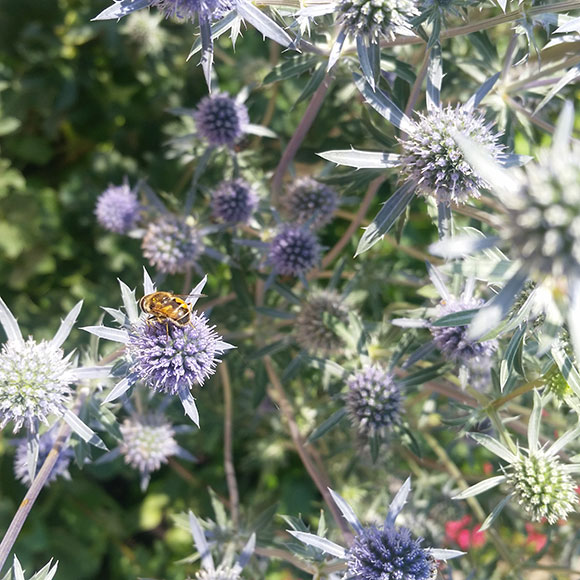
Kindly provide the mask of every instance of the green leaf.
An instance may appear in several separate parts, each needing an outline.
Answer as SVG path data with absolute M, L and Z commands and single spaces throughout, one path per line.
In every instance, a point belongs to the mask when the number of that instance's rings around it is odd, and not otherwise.
M 323 436 L 334 427 L 346 416 L 347 412 L 346 408 L 342 406 L 342 408 L 335 412 L 316 428 L 307 439 L 307 443 L 312 443 Z
M 318 57 L 310 55 L 302 54 L 286 60 L 279 64 L 263 79 L 262 83 L 265 85 L 299 76 L 305 72 L 314 68 L 318 62 Z

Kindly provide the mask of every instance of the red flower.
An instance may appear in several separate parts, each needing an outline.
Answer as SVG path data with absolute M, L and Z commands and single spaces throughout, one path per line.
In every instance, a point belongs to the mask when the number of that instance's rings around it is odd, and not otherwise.
M 447 522 L 445 526 L 446 536 L 447 540 L 458 545 L 463 550 L 480 547 L 484 545 L 486 541 L 485 532 L 480 531 L 480 524 L 470 529 L 470 525 L 472 520 L 471 516 L 465 515 L 459 520 Z
M 536 552 L 538 552 L 542 550 L 546 544 L 547 540 L 547 535 L 537 532 L 534 527 L 531 523 L 526 523 L 525 528 L 527 533 L 527 537 L 526 544 L 533 546 Z

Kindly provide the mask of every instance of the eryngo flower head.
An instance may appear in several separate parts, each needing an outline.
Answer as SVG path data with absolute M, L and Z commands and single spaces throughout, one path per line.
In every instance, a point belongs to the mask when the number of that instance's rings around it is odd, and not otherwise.
M 343 24 L 345 32 L 352 36 L 362 35 L 377 43 L 381 37 L 392 41 L 397 34 L 410 35 L 412 27 L 411 19 L 419 14 L 415 0 L 340 0 L 337 11 L 339 15 L 339 21 Z
M 77 378 L 70 360 L 71 354 L 66 356 L 60 347 L 68 335 L 80 311 L 82 303 L 78 303 L 67 316 L 53 339 L 49 341 L 44 340 L 37 342 L 31 337 L 24 341 L 16 320 L 4 302 L 0 298 L 0 318 L 8 339 L 0 348 L 0 429 L 4 428 L 8 422 L 13 422 L 13 431 L 18 432 L 23 426 L 32 434 L 37 433 L 40 423 L 49 424 L 49 416 L 60 418 L 66 413 L 72 392 L 72 384 Z
M 212 193 L 212 197 L 211 204 L 213 216 L 222 221 L 229 224 L 246 223 L 255 211 L 258 203 L 258 197 L 256 193 L 252 188 L 245 180 L 239 178 L 234 180 L 222 182 Z
M 233 147 L 245 132 L 245 128 L 249 123 L 248 110 L 244 104 L 235 100 L 225 93 L 219 93 L 214 95 L 203 98 L 193 114 L 199 134 L 208 141 L 211 146 L 224 146 Z
M 393 377 L 388 371 L 377 365 L 368 365 L 351 375 L 347 380 L 348 392 L 346 396 L 347 406 L 351 421 L 361 435 L 367 437 L 377 434 L 385 435 L 388 430 L 400 423 L 402 406 L 402 397 L 399 387 L 394 381 Z
M 374 525 L 364 526 L 355 515 L 354 511 L 342 497 L 333 491 L 329 490 L 335 502 L 343 515 L 355 532 L 355 536 L 351 546 L 347 550 L 324 537 L 324 543 L 319 542 L 320 538 L 313 534 L 297 531 L 288 531 L 298 540 L 325 552 L 346 562 L 347 577 L 363 580 L 435 580 L 437 573 L 437 560 L 447 560 L 464 554 L 460 551 L 421 547 L 422 538 L 414 539 L 409 529 L 394 525 L 404 505 L 411 488 L 410 479 L 407 479 L 391 503 L 384 522 L 381 526 Z
M 508 209 L 508 218 L 503 235 L 515 255 L 532 270 L 556 276 L 568 275 L 580 275 L 580 166 L 578 162 L 580 155 L 580 145 L 574 144 L 556 151 L 542 150 L 539 154 L 537 162 L 526 164 L 523 169 L 522 182 L 519 194 L 506 202 Z
M 167 18 L 175 18 L 188 21 L 195 22 L 197 15 L 201 15 L 202 17 L 216 20 L 220 19 L 233 9 L 234 3 L 232 0 L 152 0 L 151 5 L 160 9 Z
M 498 343 L 496 339 L 484 341 L 473 340 L 468 337 L 468 326 L 437 326 L 431 325 L 430 330 L 435 344 L 445 358 L 451 362 L 475 365 L 488 360 L 497 349 Z M 437 319 L 453 313 L 482 307 L 484 300 L 471 297 L 454 298 L 450 296 L 440 302 L 436 309 Z
M 175 439 L 175 432 L 173 427 L 161 413 L 148 413 L 143 415 L 133 415 L 125 419 L 120 426 L 122 441 L 120 445 L 120 453 L 124 457 L 125 463 L 138 470 L 142 476 L 147 476 L 158 469 L 167 462 L 170 457 L 178 453 L 178 445 Z
M 290 221 L 301 224 L 308 224 L 315 228 L 320 228 L 330 222 L 338 204 L 338 194 L 334 189 L 309 177 L 303 177 L 295 180 L 288 189 L 283 201 L 285 213 Z
M 16 478 L 28 487 L 32 484 L 28 465 L 28 458 L 27 441 L 22 439 L 17 446 L 14 461 L 14 470 Z M 50 483 L 56 480 L 59 476 L 70 480 L 70 476 L 68 469 L 70 462 L 74 455 L 73 447 L 67 446 L 62 446 L 59 456 L 50 474 L 47 479 L 46 483 Z M 38 458 L 36 466 L 36 475 L 53 447 L 56 440 L 57 432 L 53 427 L 40 436 L 38 440 L 39 445 L 38 452 Z
M 454 107 L 448 106 L 444 108 L 435 108 L 426 115 L 419 114 L 419 118 L 406 138 L 401 140 L 402 151 L 401 164 L 404 173 L 417 183 L 417 192 L 426 197 L 434 197 L 437 201 L 446 204 L 464 203 L 470 198 L 479 198 L 480 189 L 486 187 L 486 183 L 469 164 L 453 137 L 454 133 L 461 133 L 480 145 L 493 159 L 499 160 L 505 148 L 498 141 L 499 134 L 493 132 L 491 127 L 481 114 L 462 106 Z
M 314 291 L 301 305 L 294 325 L 294 337 L 299 346 L 312 354 L 322 356 L 329 356 L 339 354 L 345 347 L 345 342 L 336 329 L 337 324 L 347 324 L 349 308 L 344 304 L 344 299 L 337 292 L 330 290 Z
M 319 261 L 321 250 L 317 237 L 311 230 L 303 226 L 287 225 L 283 227 L 270 243 L 268 255 L 268 262 L 279 274 L 287 276 L 299 276 L 303 275 L 313 268 Z
M 580 471 L 579 464 L 563 464 L 557 455 L 568 442 L 577 439 L 580 434 L 580 424 L 566 432 L 549 447 L 540 447 L 539 442 L 540 420 L 543 404 L 538 392 L 534 390 L 534 404 L 528 427 L 528 449 L 522 449 L 511 442 L 509 447 L 487 435 L 473 433 L 469 435 L 487 449 L 501 458 L 507 465 L 502 466 L 503 474 L 483 481 L 461 492 L 453 499 L 463 499 L 474 496 L 503 483 L 507 484 L 510 493 L 529 516 L 532 521 L 539 521 L 545 518 L 551 526 L 562 519 L 566 519 L 569 513 L 573 512 L 579 500 L 575 490 L 576 485 L 570 474 Z M 481 529 L 486 529 L 499 514 L 504 505 L 500 505 L 484 523 Z
M 157 54 L 161 52 L 168 34 L 162 27 L 161 23 L 163 16 L 157 13 L 153 13 L 149 11 L 140 11 L 132 13 L 128 16 L 122 29 L 122 33 L 126 35 L 131 42 L 135 44 L 139 51 L 145 54 Z
M 167 214 L 160 217 L 155 221 L 150 223 L 142 240 L 142 248 L 144 257 L 161 272 L 171 274 L 185 271 L 190 267 L 195 265 L 204 248 L 200 232 L 187 221 L 176 216 Z
M 221 362 L 219 358 L 225 350 L 225 345 L 213 326 L 210 326 L 205 316 L 194 311 L 191 315 L 189 324 L 182 326 L 154 321 L 141 322 L 132 326 L 126 346 L 131 360 L 131 373 L 157 392 L 176 395 L 185 390 L 189 391 L 195 386 L 202 386 L 206 379 L 215 373 L 217 363 Z
M 195 580 L 237 580 L 240 578 L 240 574 L 241 570 L 238 568 L 232 568 L 224 565 L 220 565 L 214 570 L 201 570 L 196 573 Z
M 110 185 L 98 198 L 95 210 L 95 214 L 100 225 L 109 231 L 121 234 L 125 234 L 135 227 L 139 218 L 141 207 L 136 194 L 132 191 L 127 183 L 119 186 Z

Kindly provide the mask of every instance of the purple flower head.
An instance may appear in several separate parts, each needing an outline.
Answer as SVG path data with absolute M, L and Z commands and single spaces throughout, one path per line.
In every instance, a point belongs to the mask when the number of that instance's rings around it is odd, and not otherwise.
M 164 215 L 154 222 L 150 223 L 142 241 L 142 248 L 144 257 L 161 272 L 172 274 L 185 271 L 190 267 L 196 264 L 197 259 L 204 249 L 200 234 L 195 228 L 176 216 Z
M 200 135 L 207 140 L 210 145 L 215 146 L 224 145 L 232 148 L 245 132 L 245 128 L 249 123 L 249 115 L 245 105 L 234 100 L 225 93 L 219 93 L 214 95 L 203 98 L 193 114 L 197 129 Z
M 100 225 L 107 230 L 121 234 L 125 234 L 135 227 L 138 220 L 141 208 L 137 196 L 130 188 L 128 184 L 124 184 L 120 186 L 109 186 L 98 198 L 95 210 L 95 214 Z
M 304 177 L 296 180 L 291 184 L 283 201 L 284 209 L 287 216 L 290 221 L 302 224 L 308 223 L 315 228 L 320 228 L 330 222 L 338 204 L 338 195 L 335 190 L 309 177 Z
M 392 376 L 389 372 L 377 365 L 369 365 L 349 377 L 347 381 L 348 388 L 347 401 L 348 411 L 352 422 L 356 427 L 361 435 L 365 437 L 371 436 L 376 433 L 383 434 L 391 428 L 399 424 L 401 419 L 402 399 L 401 393 Z
M 223 342 L 221 338 L 203 315 L 192 312 L 190 324 L 180 327 L 170 323 L 166 324 L 155 322 L 135 324 L 129 332 L 129 339 L 126 346 L 132 362 L 130 372 L 140 380 L 157 392 L 175 394 L 186 392 L 196 385 L 202 386 L 205 380 L 215 372 L 217 363 L 221 362 L 218 357 L 230 346 Z
M 337 333 L 336 324 L 346 325 L 348 321 L 348 314 L 349 310 L 341 296 L 333 291 L 325 290 L 314 292 L 304 301 L 296 318 L 294 333 L 295 339 L 299 346 L 312 354 L 322 356 L 329 356 L 339 354 L 346 346 L 344 339 Z
M 71 385 L 74 378 L 69 360 L 70 356 L 64 356 L 63 351 L 52 342 L 42 341 L 37 343 L 30 336 L 27 341 L 7 341 L 0 350 L 0 430 L 11 420 L 14 424 L 14 432 L 18 432 L 24 425 L 30 432 L 36 432 L 40 423 L 48 424 L 48 417 L 54 415 L 61 417 L 65 414 L 72 391 Z
M 418 121 L 414 125 L 414 130 L 401 143 L 403 149 L 401 166 L 405 174 L 417 183 L 417 192 L 427 197 L 435 197 L 437 201 L 447 204 L 456 203 L 465 203 L 470 197 L 479 198 L 479 189 L 486 187 L 486 183 L 475 171 L 467 161 L 452 135 L 458 132 L 468 137 L 485 149 L 490 156 L 497 160 L 501 158 L 505 148 L 498 141 L 499 135 L 493 132 L 482 115 L 464 107 L 453 107 L 449 106 L 444 109 L 435 109 L 425 116 L 420 114 Z
M 231 181 L 225 181 L 220 184 L 212 194 L 212 212 L 214 217 L 226 223 L 232 224 L 241 223 L 246 223 L 254 212 L 258 203 L 258 196 L 248 183 L 242 179 L 236 179 Z
M 306 227 L 300 226 L 286 225 L 274 238 L 270 244 L 268 256 L 268 262 L 279 274 L 287 276 L 299 276 L 304 274 L 313 268 L 318 262 L 320 258 L 321 248 L 318 242 L 316 235 Z
M 174 437 L 175 432 L 172 426 L 161 413 L 149 413 L 144 415 L 135 415 L 125 419 L 120 428 L 123 439 L 119 449 L 126 463 L 140 472 L 142 476 L 147 476 L 160 468 L 162 464 L 166 463 L 170 457 L 178 453 L 179 447 Z
M 26 440 L 21 440 L 17 446 L 14 461 L 14 470 L 16 478 L 22 482 L 25 486 L 31 486 L 31 481 L 28 467 L 27 448 L 27 444 Z M 68 479 L 70 476 L 68 472 L 68 467 L 74 455 L 73 449 L 68 446 L 64 446 L 61 450 L 58 458 L 47 480 L 47 483 L 53 482 L 60 476 Z M 39 450 L 35 477 L 55 443 L 57 433 L 56 429 L 53 428 L 39 436 Z
M 437 565 L 429 550 L 421 547 L 422 539 L 414 539 L 409 529 L 402 527 L 386 527 L 378 528 L 374 525 L 365 528 L 356 536 L 352 545 L 347 554 L 347 568 L 349 577 L 355 578 L 359 580 L 435 580 L 437 573 Z
M 430 330 L 436 345 L 446 359 L 455 363 L 480 366 L 486 363 L 497 349 L 499 343 L 495 339 L 484 341 L 473 340 L 468 338 L 468 325 L 441 327 L 431 325 Z M 447 300 L 442 300 L 437 308 L 438 318 L 454 313 L 481 307 L 485 301 L 476 298 L 466 299 L 456 299 L 451 297 Z
M 198 14 L 205 18 L 216 20 L 220 19 L 233 9 L 235 3 L 231 0 L 153 0 L 150 4 L 161 10 L 167 18 L 175 18 L 194 22 Z

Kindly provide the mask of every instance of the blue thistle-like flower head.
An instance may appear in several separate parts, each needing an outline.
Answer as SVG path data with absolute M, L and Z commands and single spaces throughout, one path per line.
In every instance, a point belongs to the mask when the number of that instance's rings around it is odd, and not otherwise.
M 27 444 L 26 440 L 21 440 L 17 446 L 14 461 L 14 470 L 16 478 L 28 487 L 32 484 L 28 467 Z M 68 446 L 64 446 L 61 450 L 58 458 L 46 482 L 47 484 L 53 482 L 60 476 L 68 479 L 70 476 L 68 468 L 74 455 L 73 449 Z M 56 441 L 57 431 L 53 427 L 41 435 L 38 440 L 39 446 L 35 477 L 48 455 Z
M 412 27 L 411 19 L 419 14 L 415 0 L 341 0 L 338 6 L 339 22 L 343 24 L 346 32 L 352 36 L 363 35 L 375 43 L 382 37 L 392 41 L 397 34 L 410 35 Z
M 319 228 L 330 222 L 338 204 L 338 195 L 335 190 L 309 177 L 303 177 L 294 181 L 289 188 L 283 202 L 285 213 L 290 221 L 301 224 L 309 224 L 315 228 Z
M 72 391 L 71 386 L 74 378 L 69 359 L 53 342 L 43 341 L 38 343 L 30 337 L 25 341 L 8 340 L 0 351 L 0 428 L 4 428 L 10 420 L 14 425 L 13 429 L 16 433 L 24 426 L 31 432 L 36 432 L 40 423 L 48 424 L 48 417 L 52 415 L 61 417 L 65 414 Z
M 401 143 L 403 149 L 401 166 L 404 173 L 418 184 L 417 192 L 427 197 L 433 197 L 438 201 L 446 204 L 457 203 L 464 203 L 471 197 L 478 198 L 480 189 L 486 186 L 486 182 L 479 176 L 467 161 L 462 151 L 453 138 L 453 134 L 461 133 L 480 145 L 491 157 L 497 160 L 503 155 L 504 147 L 498 141 L 499 135 L 493 132 L 482 115 L 464 107 L 449 107 L 433 110 L 427 115 L 420 115 L 413 131 Z
M 258 196 L 248 183 L 242 179 L 234 179 L 236 180 L 222 182 L 212 193 L 212 212 L 214 217 L 229 224 L 246 223 L 254 212 L 258 203 Z
M 421 547 L 422 539 L 414 539 L 407 528 L 369 526 L 364 528 L 355 538 L 353 544 L 347 554 L 347 568 L 349 576 L 361 580 L 435 580 L 437 573 L 437 567 L 435 559 L 430 555 L 430 550 Z
M 268 262 L 279 274 L 287 276 L 299 276 L 304 274 L 313 268 L 318 262 L 320 258 L 321 248 L 315 234 L 307 228 L 302 226 L 285 225 L 274 238 L 270 244 L 268 256 Z
M 205 380 L 215 372 L 217 363 L 221 362 L 218 357 L 229 347 L 221 338 L 203 315 L 192 312 L 190 325 L 179 327 L 170 323 L 166 324 L 155 322 L 145 323 L 141 322 L 132 326 L 126 346 L 132 362 L 130 372 L 154 390 L 161 393 L 179 394 L 184 391 L 188 391 L 195 385 L 202 386 Z
M 98 198 L 95 210 L 95 214 L 100 225 L 109 231 L 121 234 L 125 234 L 135 227 L 139 218 L 141 207 L 136 194 L 131 190 L 128 184 L 124 184 L 119 186 L 109 186 Z
M 450 361 L 456 363 L 481 366 L 485 364 L 497 349 L 498 343 L 496 339 L 484 341 L 479 341 L 468 338 L 468 325 L 458 326 L 440 327 L 431 325 L 430 330 L 437 347 L 445 358 Z M 484 301 L 476 298 L 464 299 L 457 299 L 450 297 L 446 300 L 442 300 L 437 308 L 438 318 L 457 312 L 478 308 L 482 306 Z
M 144 257 L 161 272 L 172 274 L 185 271 L 190 267 L 195 265 L 197 260 L 204 248 L 201 236 L 197 229 L 186 221 L 172 215 L 163 215 L 155 221 L 150 223 L 142 241 L 142 248 Z
M 369 437 L 376 433 L 383 434 L 391 428 L 399 424 L 401 419 L 402 397 L 399 387 L 394 381 L 392 376 L 389 372 L 377 365 L 369 365 L 350 376 L 347 381 L 348 390 L 347 397 L 347 405 L 350 417 L 353 424 L 362 436 Z
M 248 111 L 245 105 L 233 99 L 227 93 L 219 93 L 214 95 L 203 98 L 193 114 L 197 129 L 200 135 L 207 140 L 210 145 L 233 147 L 245 132 L 245 128 L 249 123 Z
M 233 9 L 235 3 L 231 0 L 153 0 L 150 4 L 161 10 L 167 18 L 174 18 L 194 22 L 198 14 L 205 18 L 216 20 L 220 19 Z
M 147 476 L 160 468 L 162 464 L 167 463 L 169 457 L 177 454 L 179 447 L 175 439 L 175 432 L 172 426 L 161 413 L 149 413 L 142 415 L 136 415 L 126 418 L 120 426 L 120 430 L 123 438 L 120 447 L 120 453 L 124 457 L 125 463 L 138 470 L 142 476 Z

